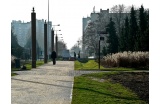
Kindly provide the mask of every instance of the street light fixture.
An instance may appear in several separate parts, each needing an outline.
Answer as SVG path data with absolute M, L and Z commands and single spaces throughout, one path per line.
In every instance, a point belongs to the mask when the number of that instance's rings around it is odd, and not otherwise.
M 62 31 L 60 30 L 53 30 L 56 31 L 56 35 L 57 35 L 57 31 Z
M 56 24 L 58 25 L 51 25 L 54 26 L 60 26 L 60 24 Z
M 97 31 L 97 34 L 99 34 L 99 69 L 100 71 L 100 42 L 101 40 L 104 41 L 104 37 L 100 36 L 100 35 L 105 34 L 109 34 L 105 31 Z
M 61 34 L 56 34 L 59 35 L 63 35 Z
M 58 25 L 52 25 L 53 27 L 57 26 L 60 26 L 60 24 L 56 24 Z M 54 29 L 55 29 L 55 28 L 54 27 Z

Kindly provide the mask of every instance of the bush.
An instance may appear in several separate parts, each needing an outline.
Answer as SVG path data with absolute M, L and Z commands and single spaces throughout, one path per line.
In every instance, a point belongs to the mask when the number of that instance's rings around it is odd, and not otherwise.
M 121 52 L 114 54 L 110 54 L 106 56 L 105 55 L 101 61 L 101 63 L 103 66 L 112 67 L 126 67 L 141 68 L 143 67 L 147 68 L 145 67 L 149 68 L 149 52 L 132 52 L 128 51 L 130 52 Z

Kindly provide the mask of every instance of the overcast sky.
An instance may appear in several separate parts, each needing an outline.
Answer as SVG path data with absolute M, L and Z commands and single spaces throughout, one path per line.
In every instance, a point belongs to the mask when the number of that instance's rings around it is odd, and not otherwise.
M 79 39 L 82 35 L 82 18 L 85 17 L 90 16 L 90 14 L 93 10 L 94 5 L 95 7 L 95 11 L 100 11 L 100 7 L 101 8 L 104 10 L 109 9 L 114 5 L 119 4 L 123 4 L 127 6 L 131 6 L 132 4 L 139 7 L 142 3 L 144 6 L 145 7 L 149 7 L 149 3 L 145 0 L 49 0 L 49 20 L 53 22 L 52 23 L 53 25 L 60 24 L 60 26 L 55 28 L 57 29 L 61 29 L 61 32 L 57 32 L 61 34 L 62 34 L 64 39 L 65 43 L 67 43 L 67 47 L 70 49 L 73 45 L 77 43 L 78 37 Z M 44 19 L 48 20 L 48 0 L 11 0 L 11 6 L 12 6 L 11 10 L 10 10 L 12 14 L 10 19 L 13 20 L 21 20 L 25 22 L 27 22 L 31 20 L 31 13 L 32 7 L 35 7 L 36 17 L 38 19 Z

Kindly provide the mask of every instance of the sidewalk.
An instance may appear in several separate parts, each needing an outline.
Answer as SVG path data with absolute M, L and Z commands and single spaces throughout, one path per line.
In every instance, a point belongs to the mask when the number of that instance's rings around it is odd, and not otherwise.
M 56 65 L 52 65 L 52 62 L 49 62 L 49 63 L 36 68 L 37 69 L 33 69 L 30 71 L 16 71 L 17 75 L 18 73 L 19 75 L 11 77 L 11 100 L 12 104 L 71 104 L 71 96 L 73 87 L 74 77 L 73 72 L 74 74 L 74 62 L 72 61 L 57 61 L 57 63 Z

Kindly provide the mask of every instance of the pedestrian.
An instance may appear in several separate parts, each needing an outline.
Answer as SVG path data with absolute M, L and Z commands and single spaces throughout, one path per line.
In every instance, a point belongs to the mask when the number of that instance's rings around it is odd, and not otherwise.
M 57 55 L 55 51 L 53 51 L 51 55 L 52 61 L 53 61 L 53 65 L 57 64 L 56 63 L 56 61 Z

